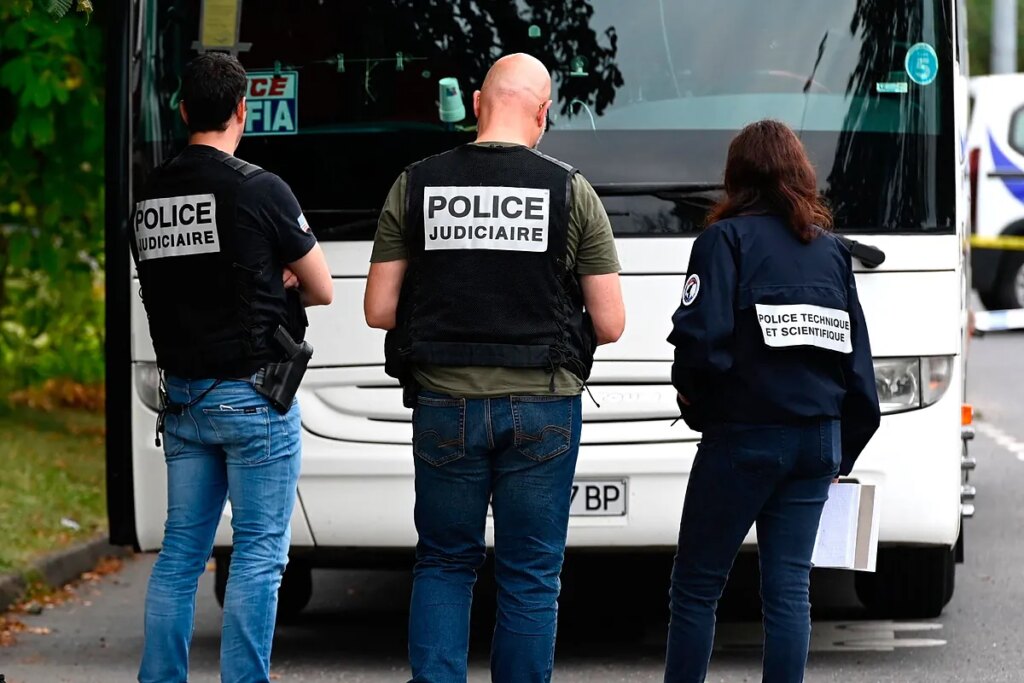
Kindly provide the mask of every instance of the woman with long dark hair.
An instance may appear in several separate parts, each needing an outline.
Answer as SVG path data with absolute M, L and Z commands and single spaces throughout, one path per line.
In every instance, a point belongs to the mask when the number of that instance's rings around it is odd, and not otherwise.
M 849 250 L 830 233 L 832 216 L 819 197 L 815 173 L 797 136 L 783 123 L 767 120 L 748 125 L 730 144 L 725 175 L 725 198 L 711 213 L 708 226 L 694 243 L 681 302 L 669 340 L 676 348 L 672 375 L 684 421 L 702 434 L 686 493 L 672 583 L 666 683 L 699 682 L 705 680 L 714 637 L 715 611 L 735 556 L 752 525 L 756 525 L 760 558 L 765 638 L 762 676 L 769 683 L 802 682 L 810 633 L 808 588 L 813 546 L 828 487 L 837 475 L 849 473 L 855 460 L 878 427 L 880 417 L 867 329 L 858 299 Z

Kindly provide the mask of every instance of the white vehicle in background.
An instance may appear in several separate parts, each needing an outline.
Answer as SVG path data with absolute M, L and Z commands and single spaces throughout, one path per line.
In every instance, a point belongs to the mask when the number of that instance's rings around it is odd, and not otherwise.
M 972 201 L 972 283 L 985 307 L 991 310 L 1024 309 L 1024 73 L 974 77 L 970 81 L 970 89 L 973 102 L 968 138 Z
M 280 174 L 293 188 L 329 259 L 336 292 L 334 305 L 310 312 L 309 338 L 316 351 L 300 393 L 303 417 L 303 467 L 293 524 L 292 559 L 282 587 L 281 611 L 294 613 L 309 600 L 311 567 L 409 565 L 415 543 L 410 414 L 402 405 L 400 388 L 383 371 L 383 335 L 364 326 L 361 303 L 376 218 L 390 185 L 408 163 L 474 139 L 469 96 L 499 53 L 528 50 L 549 65 L 554 81 L 552 120 L 541 149 L 580 168 L 604 199 L 616 236 L 630 323 L 622 340 L 599 351 L 590 386 L 601 408 L 587 401 L 568 551 L 671 557 L 676 543 L 681 507 L 699 436 L 678 423 L 666 336 L 682 290 L 690 248 L 711 204 L 719 197 L 728 143 L 745 124 L 766 117 L 780 118 L 798 131 L 819 174 L 820 189 L 836 213 L 835 230 L 886 255 L 876 268 L 866 256 L 856 262 L 857 282 L 870 331 L 883 413 L 882 426 L 854 469 L 854 479 L 880 487 L 882 511 L 878 573 L 857 575 L 858 594 L 874 613 L 910 617 L 937 616 L 953 594 L 955 563 L 962 550 L 961 518 L 973 508 L 963 504 L 961 438 L 966 316 L 967 88 L 963 5 L 957 0 L 633 0 L 517 0 L 513 2 L 392 2 L 111 0 L 108 126 L 108 489 L 112 540 L 152 551 L 161 545 L 166 501 L 165 466 L 152 436 L 157 402 L 155 359 L 128 254 L 126 223 L 133 191 L 151 169 L 177 153 L 185 139 L 174 92 L 185 64 L 200 49 L 233 50 L 250 73 L 251 128 L 238 156 Z M 216 540 L 218 590 L 223 588 L 230 549 L 229 509 Z M 448 102 L 461 91 L 470 119 L 451 122 L 453 107 L 438 111 L 438 83 L 445 78 Z M 667 586 L 668 572 L 633 582 Z

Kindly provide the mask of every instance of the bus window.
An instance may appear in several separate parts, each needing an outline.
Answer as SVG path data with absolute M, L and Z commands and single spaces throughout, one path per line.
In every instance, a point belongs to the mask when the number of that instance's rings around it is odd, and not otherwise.
M 634 183 L 706 185 L 720 182 L 729 139 L 747 122 L 770 115 L 798 130 L 819 172 L 820 188 L 835 211 L 837 230 L 876 232 L 953 231 L 953 197 L 938 190 L 951 182 L 952 123 L 943 115 L 952 96 L 952 60 L 952 19 L 942 0 L 835 0 L 831 2 L 740 0 L 605 0 L 432 2 L 390 1 L 341 2 L 248 0 L 243 2 L 238 41 L 249 46 L 238 55 L 248 70 L 296 78 L 295 128 L 282 135 L 251 135 L 244 139 L 238 155 L 281 174 L 293 185 L 321 240 L 371 240 L 379 207 L 395 177 L 408 163 L 474 138 L 472 95 L 495 57 L 520 50 L 540 57 L 553 73 L 552 122 L 540 148 L 577 166 L 595 186 Z M 158 163 L 182 143 L 184 133 L 173 106 L 176 83 L 199 38 L 199 2 L 156 0 L 146 7 L 159 32 L 144 63 L 140 124 L 144 165 Z M 714 195 L 684 196 L 661 193 L 605 200 L 619 236 L 684 235 L 698 231 Z M 456 80 L 467 115 L 460 121 L 441 121 L 438 96 L 441 78 Z M 252 115 L 265 121 L 274 112 L 254 107 Z

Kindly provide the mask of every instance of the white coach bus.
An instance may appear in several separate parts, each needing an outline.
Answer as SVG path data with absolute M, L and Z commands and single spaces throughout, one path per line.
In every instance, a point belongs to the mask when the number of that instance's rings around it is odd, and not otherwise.
M 337 292 L 332 307 L 310 311 L 309 339 L 317 350 L 302 388 L 303 464 L 281 611 L 299 610 L 309 598 L 311 566 L 407 566 L 415 545 L 410 414 L 402 405 L 400 389 L 383 371 L 383 335 L 364 326 L 361 303 L 376 218 L 390 185 L 407 163 L 474 139 L 471 94 L 496 56 L 522 50 L 543 59 L 555 78 L 551 122 L 540 148 L 578 167 L 601 193 L 617 237 L 630 324 L 620 343 L 600 349 L 590 385 L 598 407 L 587 400 L 568 550 L 669 556 L 674 550 L 683 498 L 699 435 L 679 423 L 670 378 L 671 347 L 665 342 L 694 237 L 719 193 L 728 142 L 742 126 L 763 116 L 781 119 L 798 131 L 818 171 L 821 192 L 835 211 L 837 231 L 873 249 L 857 263 L 857 279 L 873 345 L 883 417 L 881 428 L 855 468 L 853 478 L 882 487 L 880 570 L 856 578 L 861 601 L 879 615 L 936 616 L 952 596 L 955 562 L 963 553 L 961 518 L 971 513 L 972 488 L 962 485 L 961 421 L 965 368 L 967 175 L 965 157 L 967 87 L 963 5 L 955 0 L 427 0 L 234 0 L 121 0 L 111 3 L 108 219 L 109 496 L 112 539 L 149 551 L 160 548 L 165 509 L 165 467 L 153 437 L 158 398 L 155 359 L 128 254 L 126 225 L 133 192 L 151 169 L 181 150 L 186 135 L 175 108 L 183 66 L 200 50 L 234 51 L 250 74 L 249 131 L 237 154 L 282 176 L 292 186 L 328 256 Z M 229 508 L 217 537 L 218 587 L 223 588 L 230 537 Z

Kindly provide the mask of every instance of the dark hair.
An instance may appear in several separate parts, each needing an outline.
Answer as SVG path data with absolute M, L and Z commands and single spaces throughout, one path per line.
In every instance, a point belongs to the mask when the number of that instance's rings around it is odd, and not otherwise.
M 232 115 L 245 95 L 247 84 L 246 72 L 236 57 L 224 53 L 208 52 L 195 57 L 185 68 L 181 90 L 181 96 L 187 115 L 189 132 L 193 133 L 225 130 Z
M 726 197 L 712 209 L 707 224 L 742 214 L 759 213 L 775 213 L 785 220 L 799 239 L 807 244 L 832 226 L 832 215 L 818 192 L 816 175 L 800 140 L 788 126 L 778 121 L 768 119 L 749 124 L 734 138 L 729 147 L 725 173 Z

